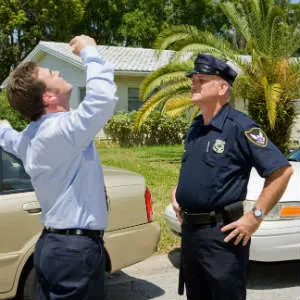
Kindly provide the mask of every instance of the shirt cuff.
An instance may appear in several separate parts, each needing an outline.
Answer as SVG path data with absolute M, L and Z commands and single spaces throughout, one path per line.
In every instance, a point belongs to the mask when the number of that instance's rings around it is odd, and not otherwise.
M 80 55 L 84 63 L 88 61 L 91 58 L 96 58 L 102 62 L 104 62 L 104 61 L 101 57 L 99 51 L 96 46 L 86 46 L 80 51 Z

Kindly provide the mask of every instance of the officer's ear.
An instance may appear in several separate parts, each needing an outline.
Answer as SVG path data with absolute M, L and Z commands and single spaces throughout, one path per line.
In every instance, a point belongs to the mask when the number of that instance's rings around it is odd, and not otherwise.
M 221 96 L 223 96 L 228 93 L 229 87 L 229 83 L 227 81 L 223 80 L 218 80 L 218 94 Z

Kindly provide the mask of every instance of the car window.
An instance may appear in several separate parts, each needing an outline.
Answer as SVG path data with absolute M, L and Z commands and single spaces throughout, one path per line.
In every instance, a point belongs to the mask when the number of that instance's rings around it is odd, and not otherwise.
M 0 194 L 33 190 L 30 178 L 25 171 L 21 161 L 9 153 L 0 150 L 0 155 L 1 159 L 0 164 Z
M 293 161 L 300 161 L 300 151 L 298 150 L 296 150 L 296 151 L 288 155 L 288 160 Z

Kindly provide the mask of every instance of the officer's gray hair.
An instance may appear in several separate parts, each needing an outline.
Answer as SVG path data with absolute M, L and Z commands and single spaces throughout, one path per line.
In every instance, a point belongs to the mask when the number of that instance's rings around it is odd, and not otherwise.
M 232 92 L 232 86 L 226 81 L 222 79 L 218 79 L 216 82 L 216 85 L 219 86 L 222 82 L 226 82 L 227 84 L 227 93 L 226 91 L 228 98 L 229 99 L 230 99 Z

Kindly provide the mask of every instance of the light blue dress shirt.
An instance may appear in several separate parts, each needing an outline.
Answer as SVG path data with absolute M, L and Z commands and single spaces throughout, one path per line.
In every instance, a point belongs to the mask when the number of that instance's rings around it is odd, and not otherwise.
M 4 150 L 13 154 L 21 159 L 24 165 L 26 172 L 30 175 L 32 183 L 42 210 L 41 223 L 46 226 L 58 229 L 74 228 L 95 229 L 105 229 L 107 225 L 107 208 L 104 189 L 104 183 L 102 167 L 93 140 L 96 135 L 103 127 L 113 113 L 117 101 L 116 88 L 113 77 L 113 66 L 102 59 L 96 47 L 88 46 L 81 51 L 81 55 L 86 71 L 86 96 L 77 109 L 71 111 L 45 114 L 37 121 L 31 122 L 23 132 L 17 132 L 8 124 L 0 124 L 0 145 Z

